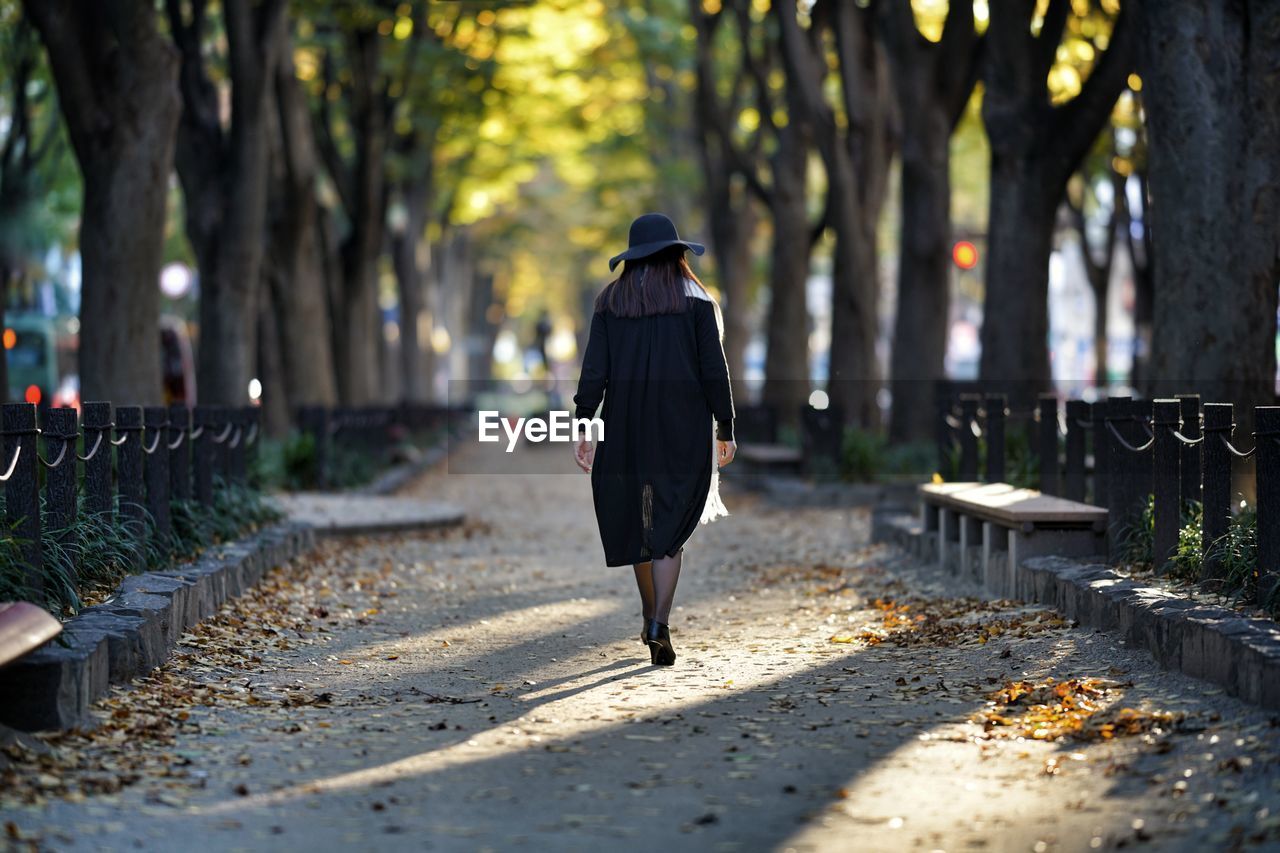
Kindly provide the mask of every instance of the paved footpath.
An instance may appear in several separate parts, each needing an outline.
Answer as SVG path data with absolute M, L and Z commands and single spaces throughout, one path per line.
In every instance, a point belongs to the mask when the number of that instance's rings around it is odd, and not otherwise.
M 456 532 L 337 542 L 287 569 L 188 637 L 181 656 L 151 678 L 103 703 L 98 734 L 61 739 L 44 757 L 22 753 L 0 776 L 0 818 L 12 846 L 59 850 L 920 850 L 1261 849 L 1280 846 L 1280 731 L 1276 717 L 1237 702 L 1203 683 L 1161 671 L 1108 635 L 1072 628 L 1046 612 L 968 599 L 973 591 L 918 571 L 893 554 L 869 547 L 866 508 L 774 505 L 765 497 L 730 493 L 731 517 L 699 531 L 690 544 L 672 628 L 679 659 L 674 669 L 653 669 L 644 650 L 630 571 L 603 568 L 587 483 L 562 448 L 539 448 L 563 476 L 427 474 L 407 492 L 464 507 L 470 520 Z M 1058 705 L 1029 712 L 1027 692 Z

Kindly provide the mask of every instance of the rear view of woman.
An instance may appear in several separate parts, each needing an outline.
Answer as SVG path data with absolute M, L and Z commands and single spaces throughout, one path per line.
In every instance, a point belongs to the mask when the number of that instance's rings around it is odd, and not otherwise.
M 676 661 L 668 626 L 685 543 L 699 524 L 727 514 L 718 494 L 718 467 L 730 463 L 737 448 L 732 436 L 734 412 L 727 366 L 721 341 L 719 309 L 687 264 L 685 250 L 701 255 L 703 246 L 681 240 L 672 221 L 661 214 L 645 214 L 631 224 L 628 249 L 610 260 L 610 270 L 625 261 L 622 274 L 597 297 L 575 402 L 577 418 L 593 418 L 603 399 L 604 438 L 595 446 L 585 439 L 575 446 L 576 462 L 591 475 L 595 511 L 608 567 L 632 565 L 645 617 L 642 639 L 649 646 L 654 665 L 672 665 Z

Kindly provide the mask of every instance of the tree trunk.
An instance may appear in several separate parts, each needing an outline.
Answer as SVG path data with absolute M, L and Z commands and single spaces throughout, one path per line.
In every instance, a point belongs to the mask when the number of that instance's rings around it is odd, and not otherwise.
M 1146 6 L 1142 66 L 1147 117 L 1152 230 L 1155 257 L 1154 324 L 1151 371 L 1157 393 L 1197 391 L 1208 400 L 1232 402 L 1245 406 L 1275 404 L 1277 281 L 1280 277 L 1280 81 L 1275 60 L 1280 53 L 1280 4 L 1254 1 L 1229 4 L 1208 4 L 1178 1 Z
M 360 29 L 349 36 L 349 55 L 352 66 L 352 132 L 356 149 L 355 162 L 349 179 L 350 193 L 347 203 L 350 229 L 342 244 L 343 281 L 337 355 L 339 394 L 345 405 L 362 405 L 374 402 L 380 397 L 378 369 L 381 326 L 377 301 L 378 262 L 383 246 L 386 201 L 384 189 L 387 140 L 386 111 L 380 80 L 381 45 L 377 32 Z
M 710 229 L 717 268 L 717 275 L 724 302 L 723 313 L 725 326 L 724 345 L 735 400 L 744 405 L 747 399 L 745 380 L 745 352 L 750 339 L 749 310 L 753 260 L 752 239 L 756 229 L 758 213 L 743 189 L 739 188 L 742 197 L 736 203 L 729 201 L 709 206 Z
M 171 44 L 159 34 L 154 4 L 148 0 L 110 0 L 88 4 L 62 0 L 25 0 L 24 9 L 36 26 L 46 46 L 70 136 L 85 183 L 79 242 L 83 266 L 80 353 L 82 399 L 111 400 L 120 404 L 160 403 L 161 377 L 158 338 L 159 289 L 167 195 L 180 103 L 177 86 L 178 60 Z
M 832 319 L 828 385 L 832 404 L 841 410 L 847 422 L 871 429 L 878 424 L 877 392 L 879 388 L 879 371 L 876 359 L 876 344 L 878 336 L 878 273 L 875 246 L 875 222 L 858 202 L 859 189 L 848 154 L 837 144 L 825 158 L 828 165 L 828 202 L 835 241 L 832 275 Z
M 326 291 L 325 248 L 321 238 L 322 214 L 315 193 L 318 165 L 307 104 L 293 71 L 291 40 L 282 28 L 280 58 L 274 77 L 273 98 L 275 125 L 271 190 L 268 208 L 268 239 L 263 271 L 279 353 L 281 386 L 275 393 L 284 396 L 287 413 L 293 414 L 300 406 L 316 405 L 331 406 L 337 402 L 328 296 Z
M 708 15 L 699 0 L 690 0 L 689 13 L 697 29 L 696 78 L 693 108 L 696 131 L 694 135 L 702 168 L 704 188 L 704 207 L 719 286 L 723 295 L 724 347 L 735 400 L 742 404 L 747 400 L 745 380 L 745 352 L 751 335 L 748 320 L 753 260 L 752 242 L 758 222 L 758 214 L 745 176 L 739 174 L 742 155 L 735 156 L 733 139 L 727 128 L 727 115 L 735 109 L 739 95 L 737 87 L 726 106 L 718 89 L 714 44 L 715 33 L 723 19 L 721 8 Z
M 980 374 L 984 381 L 992 383 L 1023 403 L 1052 386 L 1048 349 L 1048 268 L 1051 255 L 1056 204 L 1062 192 L 1042 186 L 1039 161 L 1014 153 L 996 154 L 993 147 L 989 221 L 989 246 L 987 258 Z
M 405 211 L 405 226 L 391 237 L 392 262 L 397 282 L 400 311 L 400 359 L 401 395 L 403 400 L 416 403 L 426 402 L 430 397 L 430 384 L 419 332 L 419 323 L 425 312 L 425 288 L 430 259 L 430 247 L 425 234 L 432 193 L 432 174 L 428 164 L 421 174 L 405 181 L 400 188 L 401 202 Z M 412 156 L 426 159 L 428 163 L 433 155 L 431 151 L 418 148 Z
M 262 395 L 260 399 L 263 433 L 278 439 L 287 435 L 291 424 L 290 405 L 287 392 L 288 388 L 284 373 L 282 343 L 276 320 L 278 309 L 272 293 L 266 293 L 257 317 L 256 329 L 258 337 L 256 368 L 255 374 L 262 386 Z
M 218 93 L 205 71 L 204 7 L 194 6 L 191 20 L 186 20 L 178 0 L 167 0 L 172 32 L 183 55 L 182 84 L 184 107 L 178 135 L 176 162 L 184 193 L 188 235 L 196 255 L 200 272 L 200 341 L 197 374 L 201 402 L 222 405 L 243 405 L 247 400 L 247 387 L 256 365 L 257 319 L 269 179 L 270 125 L 268 111 L 283 18 L 284 0 L 223 0 L 227 46 L 227 65 L 231 85 L 229 125 L 224 129 Z
M 798 423 L 800 407 L 807 402 L 809 394 L 809 336 L 806 292 L 811 250 L 806 188 L 807 146 L 797 121 L 781 129 L 778 148 L 772 159 L 773 186 L 770 207 L 773 229 L 771 249 L 770 298 L 766 328 L 767 346 L 763 400 L 775 408 L 780 423 L 791 425 Z
M 1130 375 L 1130 385 L 1144 396 L 1151 397 L 1149 384 L 1154 303 L 1154 255 L 1151 230 L 1149 186 L 1145 169 L 1139 169 L 1136 174 L 1141 202 L 1141 239 L 1135 239 L 1132 231 L 1133 215 L 1126 201 L 1125 221 L 1130 258 L 1133 270 L 1134 302 L 1134 336 L 1132 344 L 1132 361 Z
M 1129 73 L 1135 28 L 1129 4 L 1122 6 L 1106 51 L 1090 72 L 1079 94 L 1061 106 L 1051 106 L 1044 81 L 1052 65 L 1071 6 L 1068 0 L 1050 0 L 1038 35 L 1029 28 L 1034 8 L 1020 0 L 993 0 L 984 75 L 983 119 L 991 145 L 990 207 L 980 375 L 983 380 L 1003 388 L 1023 405 L 1051 386 L 1047 306 L 1048 262 L 1051 253 L 1056 211 L 1069 179 L 1105 124 Z
M 950 308 L 950 250 L 952 239 L 950 211 L 949 143 L 951 131 L 950 118 L 936 108 L 904 109 L 901 160 L 901 227 L 897 303 L 891 361 L 891 407 L 889 435 L 892 442 L 928 440 L 934 433 L 934 382 L 943 378 Z
M 931 440 L 934 432 L 934 384 L 945 376 L 945 357 L 950 320 L 951 248 L 950 137 L 973 91 L 983 46 L 975 28 L 972 3 L 950 3 L 939 42 L 930 42 L 919 33 L 909 4 L 882 3 L 877 6 L 884 45 L 900 107 L 901 135 L 901 218 L 897 294 L 890 371 L 891 405 L 889 437 L 894 442 Z
M 1108 320 L 1107 311 L 1109 291 L 1109 282 L 1091 282 L 1091 288 L 1095 301 L 1094 338 L 1095 372 L 1094 385 L 1100 389 L 1105 389 L 1109 383 L 1108 368 Z

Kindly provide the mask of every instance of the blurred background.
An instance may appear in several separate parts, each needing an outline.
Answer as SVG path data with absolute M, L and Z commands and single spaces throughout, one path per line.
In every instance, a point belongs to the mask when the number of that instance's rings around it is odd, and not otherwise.
M 1026 395 L 1049 389 L 1076 396 L 1194 380 L 1203 394 L 1229 383 L 1243 403 L 1274 399 L 1276 287 L 1275 173 L 1246 166 L 1274 160 L 1275 117 L 1235 12 L 1143 9 L 1126 0 L 899 0 L 461 0 L 429 2 L 262 0 L 0 0 L 0 280 L 4 287 L 5 388 L 11 400 L 74 406 L 82 399 L 262 405 L 266 430 L 280 435 L 299 406 L 445 401 L 451 384 L 574 378 L 592 303 L 635 215 L 659 209 L 710 250 L 694 267 L 725 308 L 726 348 L 740 405 L 836 407 L 845 422 L 907 443 L 931 437 L 935 379 L 981 379 Z M 1210 64 L 1189 47 L 1193 37 L 1214 40 L 1206 56 L 1244 58 Z

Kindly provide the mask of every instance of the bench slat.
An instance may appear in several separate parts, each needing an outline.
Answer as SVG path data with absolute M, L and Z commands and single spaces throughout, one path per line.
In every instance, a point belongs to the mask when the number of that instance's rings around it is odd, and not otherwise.
M 768 463 L 798 463 L 802 461 L 803 457 L 800 450 L 783 445 L 775 445 L 748 443 L 739 445 L 735 455 L 738 459 L 755 462 Z
M 1042 524 L 1090 526 L 1106 522 L 1107 509 L 1054 496 L 1044 495 L 1035 490 L 1017 488 L 1005 483 L 952 483 L 934 484 L 930 483 L 919 486 L 922 499 L 932 504 L 964 512 L 1005 525 Z

